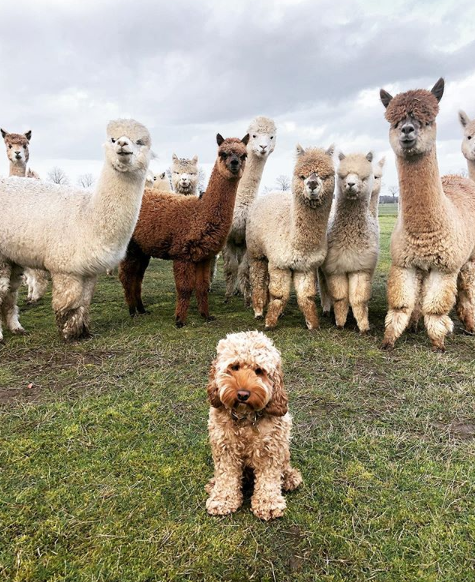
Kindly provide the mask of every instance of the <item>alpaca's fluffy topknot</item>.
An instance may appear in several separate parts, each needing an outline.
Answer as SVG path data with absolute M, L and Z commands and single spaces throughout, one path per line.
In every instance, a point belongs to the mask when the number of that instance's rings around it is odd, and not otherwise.
M 298 176 L 303 173 L 307 176 L 314 172 L 318 174 L 322 178 L 333 176 L 335 172 L 332 157 L 333 149 L 331 148 L 327 151 L 321 148 L 310 147 L 305 150 L 298 150 L 302 153 L 297 153 L 297 159 L 294 171 L 294 176 Z
M 389 103 L 386 110 L 385 116 L 388 122 L 395 124 L 412 114 L 412 116 L 422 123 L 430 123 L 434 121 L 439 111 L 439 104 L 435 95 L 430 91 L 422 89 L 412 90 L 396 95 Z
M 276 129 L 275 122 L 271 119 L 267 117 L 263 116 L 259 116 L 252 120 L 249 126 L 248 131 L 249 134 L 256 133 L 275 133 Z
M 116 119 L 109 122 L 107 126 L 107 135 L 113 137 L 121 137 L 123 134 L 133 140 L 141 139 L 143 143 L 142 145 L 151 145 L 151 138 L 149 132 L 145 126 L 133 119 Z

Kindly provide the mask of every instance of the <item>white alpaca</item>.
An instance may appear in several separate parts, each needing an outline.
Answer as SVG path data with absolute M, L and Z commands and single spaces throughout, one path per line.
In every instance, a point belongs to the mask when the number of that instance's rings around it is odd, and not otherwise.
M 465 112 L 461 110 L 459 113 L 459 120 L 464 130 L 464 136 L 461 148 L 463 154 L 467 161 L 468 171 L 470 179 L 475 181 L 475 119 L 471 120 Z
M 186 195 L 198 195 L 199 170 L 198 165 L 198 157 L 194 155 L 193 159 L 179 158 L 174 153 L 172 156 L 171 175 L 173 191 L 179 194 Z
M 259 115 L 252 121 L 248 129 L 248 133 L 250 137 L 247 148 L 248 156 L 244 173 L 239 185 L 237 193 L 232 226 L 223 250 L 224 270 L 226 282 L 226 302 L 240 288 L 247 304 L 250 297 L 248 266 L 247 259 L 245 259 L 246 247 L 246 225 L 250 207 L 257 195 L 261 179 L 267 159 L 274 150 L 276 142 L 276 127 L 273 120 Z
M 262 317 L 265 306 L 269 303 L 265 324 L 267 329 L 274 328 L 289 298 L 291 285 L 293 279 L 299 306 L 304 315 L 308 329 L 318 328 L 318 320 L 314 298 L 316 293 L 316 270 L 324 261 L 327 250 L 327 226 L 334 188 L 335 176 L 332 157 L 334 149 L 332 145 L 327 151 L 311 147 L 306 150 L 298 145 L 291 192 L 274 192 L 256 199 L 249 212 L 246 231 L 247 253 L 249 259 L 253 309 L 256 318 Z
M 38 174 L 32 170 L 27 168 L 27 163 L 29 159 L 29 145 L 32 134 L 31 130 L 23 134 L 18 134 L 10 133 L 0 128 L 0 130 L 5 143 L 7 155 L 10 163 L 9 168 L 9 176 L 25 177 L 39 179 Z M 44 270 L 25 268 L 24 273 L 25 281 L 28 288 L 27 303 L 36 303 L 45 294 L 48 284 L 48 275 Z
M 61 336 L 67 340 L 89 335 L 89 310 L 97 275 L 117 265 L 124 255 L 138 218 L 150 156 L 151 139 L 148 130 L 137 121 L 121 119 L 108 123 L 104 166 L 94 192 L 72 187 L 16 178 L 0 180 L 0 303 L 2 319 L 13 333 L 23 333 L 24 329 L 19 322 L 16 298 L 23 266 L 45 269 L 51 273 L 53 282 L 53 306 Z M 45 209 L 44 199 L 49 202 Z M 4 337 L 0 330 L 0 341 Z
M 374 155 L 370 152 L 366 156 L 361 154 L 339 155 L 340 163 L 337 172 L 336 205 L 328 226 L 328 252 L 319 274 L 324 312 L 328 312 L 332 303 L 334 308 L 336 323 L 339 328 L 344 328 L 350 304 L 361 334 L 369 331 L 368 304 L 371 294 L 372 280 L 378 257 L 379 239 L 379 231 L 377 221 L 370 208 L 370 201 L 373 191 L 374 169 L 371 163 Z M 325 291 L 329 294 L 327 299 Z
M 172 191 L 171 184 L 166 172 L 165 171 L 158 174 L 153 174 L 153 183 L 152 188 L 161 191 Z
M 382 182 L 383 168 L 385 164 L 385 157 L 382 157 L 379 161 L 374 167 L 374 175 L 373 189 L 371 194 L 370 205 L 370 210 L 373 215 L 377 220 L 378 216 L 379 196 L 380 194 Z

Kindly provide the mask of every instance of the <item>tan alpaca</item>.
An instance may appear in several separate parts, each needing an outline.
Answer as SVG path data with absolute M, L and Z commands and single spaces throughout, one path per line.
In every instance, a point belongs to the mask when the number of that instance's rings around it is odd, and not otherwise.
M 316 287 L 315 272 L 325 259 L 327 248 L 326 232 L 334 188 L 335 177 L 332 156 L 334 150 L 332 145 L 327 151 L 316 148 L 304 149 L 298 145 L 291 192 L 274 192 L 256 199 L 250 210 L 247 222 L 246 237 L 252 292 L 252 301 L 255 317 L 260 319 L 269 300 L 265 324 L 267 329 L 274 328 L 288 301 L 293 280 L 300 309 L 303 313 L 309 330 L 316 329 L 319 325 L 315 302 Z
M 380 194 L 382 182 L 383 169 L 385 164 L 385 157 L 382 157 L 379 161 L 374 167 L 374 174 L 373 189 L 371 194 L 370 205 L 370 210 L 373 215 L 377 220 L 378 216 L 379 196 Z
M 444 89 L 444 82 L 441 78 L 430 91 L 424 90 L 409 91 L 393 97 L 382 89 L 380 93 L 382 102 L 386 109 L 385 117 L 391 125 L 389 135 L 391 145 L 396 155 L 400 193 L 400 210 L 396 226 L 391 239 L 391 256 L 392 262 L 388 283 L 388 310 L 383 348 L 391 349 L 411 320 L 416 321 L 420 313 L 435 351 L 444 351 L 444 338 L 454 328 L 449 313 L 457 298 L 457 313 L 469 334 L 475 331 L 475 183 L 456 175 L 440 178 L 436 153 L 436 118 Z
M 459 111 L 459 119 L 464 131 L 464 136 L 461 148 L 463 154 L 467 161 L 468 170 L 469 176 L 472 181 L 475 181 L 475 119 L 470 120 L 467 114 L 463 111 Z
M 30 178 L 39 179 L 39 175 L 31 169 L 27 169 L 27 163 L 29 159 L 29 144 L 32 134 L 31 130 L 23 134 L 19 134 L 9 133 L 2 129 L 0 129 L 2 135 L 4 139 L 8 159 L 10 163 L 9 170 L 9 176 L 25 177 Z M 25 280 L 28 290 L 27 303 L 35 304 L 46 292 L 48 284 L 48 275 L 46 271 L 38 269 L 25 268 L 24 273 Z
M 328 251 L 321 269 L 326 282 L 330 300 L 333 305 L 337 327 L 341 328 L 345 325 L 350 304 L 361 334 L 369 331 L 368 304 L 371 294 L 372 280 L 378 257 L 379 235 L 377 220 L 373 215 L 369 205 L 373 190 L 374 170 L 372 163 L 373 156 L 371 152 L 366 155 L 361 154 L 339 155 L 340 163 L 337 172 L 337 183 L 335 209 L 330 220 L 327 237 L 328 243 Z

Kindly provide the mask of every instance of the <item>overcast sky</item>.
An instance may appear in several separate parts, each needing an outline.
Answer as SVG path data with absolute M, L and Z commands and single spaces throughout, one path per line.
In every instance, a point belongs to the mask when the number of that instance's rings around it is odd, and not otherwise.
M 274 118 L 278 129 L 276 150 L 268 160 L 261 186 L 273 186 L 277 174 L 292 174 L 295 144 L 327 146 L 334 142 L 343 152 L 374 151 L 377 158 L 387 155 L 386 186 L 398 183 L 388 140 L 388 127 L 379 98 L 380 86 L 394 94 L 412 88 L 430 88 L 441 75 L 447 80 L 438 121 L 438 155 L 442 172 L 458 171 L 467 166 L 459 148 L 462 134 L 457 117 L 458 108 L 475 117 L 475 4 L 473 0 L 435 1 L 327 0 L 236 0 L 232 3 L 215 0 L 81 0 L 73 3 L 62 0 L 0 0 L 0 126 L 11 132 L 32 131 L 30 166 L 44 177 L 52 166 L 59 165 L 75 180 L 79 174 L 90 172 L 97 176 L 101 167 L 105 126 L 111 118 L 130 116 L 146 124 L 151 133 L 157 158 L 152 164 L 153 171 L 167 168 L 173 152 L 182 157 L 197 155 L 208 176 L 216 155 L 215 134 L 243 137 L 251 119 L 259 114 Z M 6 154 L 0 156 L 0 175 L 8 175 Z

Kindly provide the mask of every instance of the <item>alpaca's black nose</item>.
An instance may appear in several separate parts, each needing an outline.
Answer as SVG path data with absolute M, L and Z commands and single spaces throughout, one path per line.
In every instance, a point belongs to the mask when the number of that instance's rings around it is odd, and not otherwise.
M 128 143 L 126 140 L 120 139 L 122 140 L 118 140 L 117 142 L 119 146 L 123 147 L 129 144 Z
M 415 130 L 414 126 L 410 123 L 405 123 L 401 128 L 402 134 L 403 132 L 406 136 L 407 135 L 410 133 L 415 131 Z
M 237 166 L 239 164 L 239 160 L 235 159 L 231 160 L 231 165 L 233 166 Z
M 316 189 L 318 185 L 318 182 L 316 181 L 308 181 L 307 184 L 310 190 L 312 190 L 312 191 Z
M 353 182 L 347 182 L 347 186 L 350 188 L 354 187 L 355 185 L 355 183 Z
M 250 392 L 246 390 L 239 390 L 237 393 L 237 397 L 239 401 L 244 402 L 248 400 L 250 396 Z

